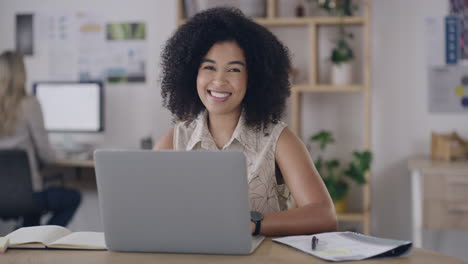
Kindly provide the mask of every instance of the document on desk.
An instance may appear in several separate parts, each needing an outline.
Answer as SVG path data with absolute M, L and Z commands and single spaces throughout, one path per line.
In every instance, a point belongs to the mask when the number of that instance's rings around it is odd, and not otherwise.
M 304 236 L 292 236 L 272 239 L 273 241 L 288 245 L 309 254 L 325 260 L 334 261 L 340 261 L 361 260 L 370 258 L 391 257 L 399 257 L 408 254 L 412 247 L 412 242 L 380 238 L 376 237 L 368 236 L 352 232 L 330 232 Z M 318 239 L 314 246 L 315 249 L 312 249 L 312 239 L 314 236 Z

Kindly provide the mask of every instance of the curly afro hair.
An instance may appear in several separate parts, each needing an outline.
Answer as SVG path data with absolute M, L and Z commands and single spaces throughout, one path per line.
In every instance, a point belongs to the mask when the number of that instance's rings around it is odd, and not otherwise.
M 212 46 L 218 42 L 235 41 L 243 51 L 246 59 L 248 75 L 246 94 L 242 102 L 242 107 L 245 114 L 246 125 L 257 130 L 267 127 L 271 123 L 278 123 L 284 111 L 287 98 L 290 94 L 289 72 L 291 67 L 289 51 L 270 31 L 249 19 L 239 9 L 223 7 L 224 8 L 213 8 L 199 13 L 182 25 L 166 43 L 161 55 L 162 74 L 161 79 L 161 92 L 164 106 L 172 112 L 176 120 L 183 121 L 193 121 L 205 108 L 197 93 L 196 81 L 199 67 L 203 58 Z

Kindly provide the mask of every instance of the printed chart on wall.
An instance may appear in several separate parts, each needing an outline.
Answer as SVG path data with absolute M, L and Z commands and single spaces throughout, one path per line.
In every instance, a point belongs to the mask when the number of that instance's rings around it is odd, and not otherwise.
M 441 66 L 439 67 L 431 67 L 429 71 L 429 111 L 433 113 L 468 113 L 468 66 Z
M 430 113 L 468 113 L 468 17 L 468 0 L 448 0 L 450 8 L 449 13 L 445 16 L 430 17 L 426 18 L 426 54 L 428 70 L 428 108 Z
M 105 36 L 105 21 L 100 16 L 82 13 L 77 13 L 78 35 L 79 43 L 78 52 L 79 54 L 78 59 L 79 81 L 104 80 L 107 75 L 108 66 L 109 61 L 107 51 L 107 44 Z
M 48 59 L 48 65 L 49 79 L 54 80 L 87 81 L 96 80 L 114 82 L 146 82 L 145 68 L 146 64 L 146 24 L 141 22 L 135 23 L 108 23 L 99 15 L 76 11 L 78 12 L 64 12 L 48 13 L 42 12 L 28 15 L 22 14 L 17 14 L 17 45 L 32 55 L 33 45 L 35 53 Z M 26 27 L 29 17 L 33 17 L 33 26 Z M 26 39 L 30 35 L 35 36 L 33 41 Z M 35 32 L 31 35 L 31 27 Z
M 38 49 L 38 53 L 44 53 L 48 58 L 49 78 L 57 80 L 75 80 L 77 76 L 78 67 L 77 63 L 78 59 L 78 44 L 76 22 L 74 15 L 71 11 L 66 13 L 44 13 L 36 15 L 42 23 L 39 28 L 38 40 L 36 41 L 39 45 L 43 46 L 44 50 Z

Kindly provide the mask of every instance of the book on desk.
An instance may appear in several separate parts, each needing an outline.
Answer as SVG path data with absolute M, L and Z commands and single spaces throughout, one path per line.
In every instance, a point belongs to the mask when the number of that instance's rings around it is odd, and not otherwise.
M 24 227 L 14 231 L 6 236 L 8 248 L 38 248 L 71 249 L 100 250 L 107 250 L 103 232 L 73 232 L 64 227 L 52 225 L 47 225 L 43 226 Z

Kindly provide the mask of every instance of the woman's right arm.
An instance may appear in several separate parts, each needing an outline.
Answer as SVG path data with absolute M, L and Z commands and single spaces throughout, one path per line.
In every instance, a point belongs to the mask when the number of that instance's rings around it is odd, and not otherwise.
M 159 139 L 159 141 L 155 144 L 154 149 L 155 150 L 172 150 L 173 148 L 173 140 L 174 128 L 171 128 L 163 137 Z

